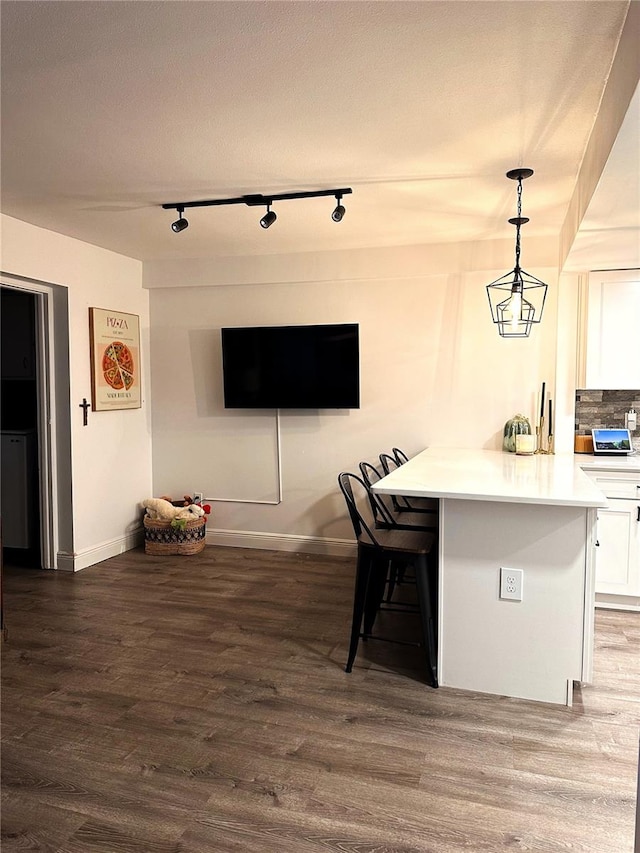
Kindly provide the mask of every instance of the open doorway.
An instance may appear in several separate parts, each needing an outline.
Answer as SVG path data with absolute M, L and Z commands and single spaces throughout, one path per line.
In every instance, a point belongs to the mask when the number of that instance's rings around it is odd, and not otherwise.
M 39 386 L 37 373 L 36 294 L 3 286 L 0 290 L 1 345 L 0 377 L 1 397 L 0 419 L 2 476 L 1 487 L 3 565 L 39 569 L 43 567 L 41 544 L 41 505 L 39 475 L 40 441 L 38 431 L 38 412 L 43 404 L 39 397 Z
M 0 282 L 2 340 L 0 424 L 2 428 L 2 551 L 6 563 L 46 569 L 60 568 L 61 554 L 73 553 L 72 516 L 68 290 L 62 286 L 20 277 L 2 272 Z M 7 531 L 16 515 L 17 530 Z

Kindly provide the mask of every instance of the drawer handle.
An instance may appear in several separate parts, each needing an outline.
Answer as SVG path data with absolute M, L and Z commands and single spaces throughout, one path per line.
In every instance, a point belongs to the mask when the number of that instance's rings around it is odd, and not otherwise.
M 640 522 L 640 505 L 638 506 L 637 515 L 637 521 Z

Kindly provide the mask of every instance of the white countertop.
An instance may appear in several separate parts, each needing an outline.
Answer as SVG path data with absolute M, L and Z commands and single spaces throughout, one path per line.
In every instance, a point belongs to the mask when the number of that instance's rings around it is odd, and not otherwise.
M 374 490 L 382 493 L 457 499 L 551 505 L 593 507 L 607 507 L 607 499 L 583 471 L 572 454 L 522 456 L 501 451 L 446 448 L 433 447 L 421 452 L 375 485 Z
M 591 454 L 575 454 L 576 463 L 584 470 L 622 471 L 633 473 L 640 473 L 640 452 L 639 454 L 617 457 L 609 457 L 595 456 Z

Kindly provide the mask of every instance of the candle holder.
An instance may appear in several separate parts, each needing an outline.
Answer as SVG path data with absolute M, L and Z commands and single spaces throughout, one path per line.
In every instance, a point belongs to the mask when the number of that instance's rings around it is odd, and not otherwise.
M 536 427 L 536 445 L 535 454 L 546 454 L 547 451 L 543 448 L 544 436 L 544 417 L 541 416 L 538 423 Z
M 538 425 L 536 427 L 536 447 L 535 454 L 550 455 L 555 455 L 554 446 L 554 438 L 553 434 L 549 434 L 546 440 L 546 449 L 545 446 L 544 427 L 545 421 L 544 417 L 540 417 Z

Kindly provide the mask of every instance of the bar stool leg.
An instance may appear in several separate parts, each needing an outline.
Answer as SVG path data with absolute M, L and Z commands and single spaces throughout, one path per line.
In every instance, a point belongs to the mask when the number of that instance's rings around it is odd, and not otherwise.
M 385 600 L 389 604 L 392 600 L 398 578 L 398 568 L 395 561 L 391 560 L 389 563 L 389 569 L 387 589 L 387 594 Z
M 356 656 L 360 635 L 371 571 L 372 557 L 370 549 L 362 548 L 359 542 L 358 549 L 353 614 L 349 652 L 345 671 L 350 674 Z
M 422 635 L 427 663 L 427 677 L 434 688 L 438 688 L 437 671 L 437 645 L 429 576 L 429 565 L 426 555 L 419 555 L 415 569 L 418 600 L 420 608 Z
M 384 597 L 384 592 L 387 581 L 387 577 L 389 561 L 377 555 L 372 556 L 372 561 L 366 598 L 364 616 L 363 639 L 366 641 L 371 632 Z

